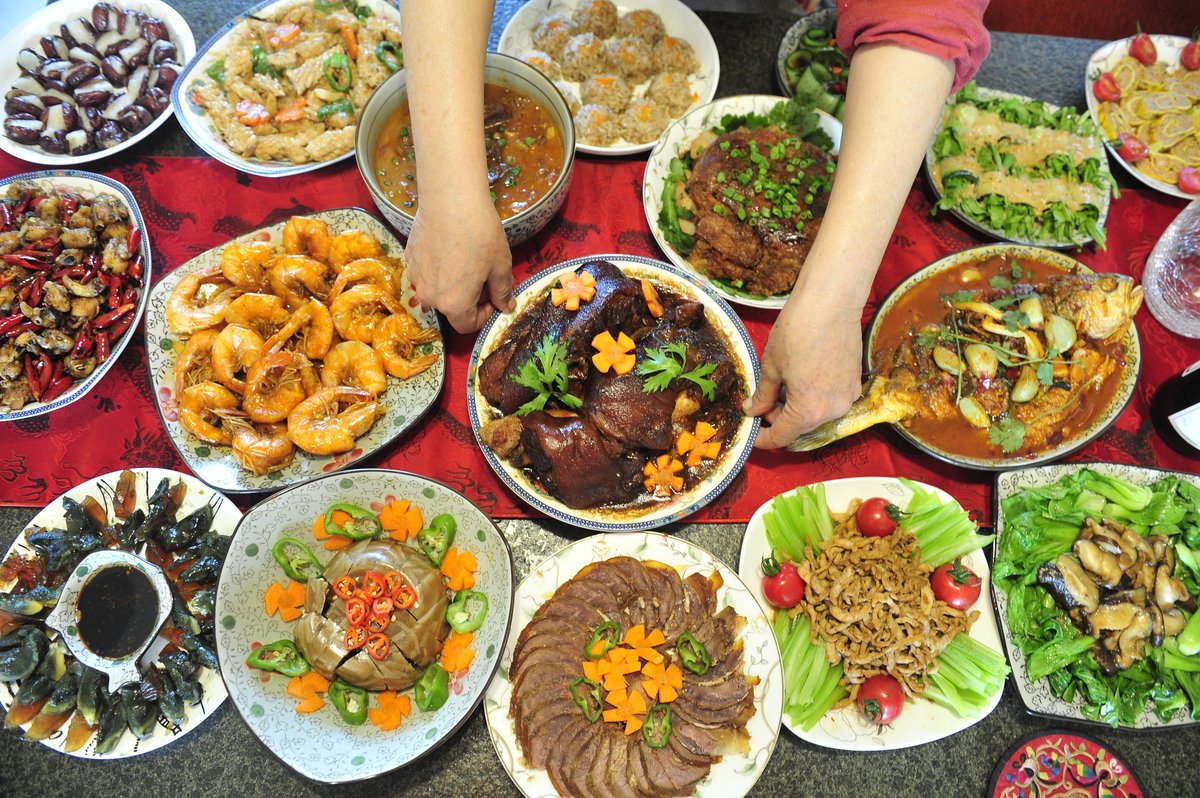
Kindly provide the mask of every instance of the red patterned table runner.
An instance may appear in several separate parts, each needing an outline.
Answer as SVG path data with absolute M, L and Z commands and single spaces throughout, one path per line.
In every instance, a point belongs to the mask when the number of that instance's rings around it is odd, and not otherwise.
M 355 205 L 375 210 L 353 162 L 290 178 L 268 179 L 243 175 L 211 159 L 163 157 L 112 161 L 104 172 L 128 186 L 142 207 L 152 247 L 156 279 L 190 258 L 252 229 L 316 210 Z M 108 375 L 82 400 L 50 415 L 0 426 L 0 504 L 38 507 L 80 481 L 127 466 L 155 466 L 185 470 L 158 419 L 148 381 L 140 332 Z M 745 522 L 769 497 L 799 484 L 847 476 L 900 475 L 941 486 L 986 520 L 991 516 L 992 476 L 939 463 L 910 446 L 889 429 L 876 428 L 812 454 L 754 451 L 743 472 L 719 499 L 689 520 Z M 514 251 L 517 281 L 562 260 L 590 254 L 617 253 L 663 257 L 651 235 L 640 199 L 644 161 L 580 159 L 576 164 L 572 188 L 562 212 L 539 236 Z M 434 411 L 410 433 L 383 452 L 358 464 L 417 472 L 452 484 L 497 519 L 537 515 L 505 488 L 484 460 L 467 421 L 465 377 L 474 336 L 450 335 L 445 389 Z M 1169 450 L 1151 429 L 1148 404 L 1156 386 L 1200 357 L 1200 342 L 1175 336 L 1144 310 L 1137 318 L 1144 355 L 1142 377 L 1133 401 L 1114 427 L 1071 460 L 1105 460 L 1192 471 L 1198 464 Z M 983 242 L 945 217 L 930 218 L 928 198 L 920 186 L 910 194 L 863 315 L 870 320 L 876 306 L 903 277 L 939 257 Z M 1108 251 L 1077 256 L 1094 269 L 1140 275 L 1148 253 L 1184 203 L 1149 190 L 1124 190 L 1109 215 Z M 738 308 L 760 353 L 775 313 Z M 24 163 L 0 155 L 0 175 L 28 171 Z

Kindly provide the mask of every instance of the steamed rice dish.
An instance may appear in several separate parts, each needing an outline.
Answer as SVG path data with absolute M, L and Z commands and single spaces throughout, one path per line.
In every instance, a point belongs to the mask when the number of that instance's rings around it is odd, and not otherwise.
M 606 106 L 595 104 L 588 104 L 581 106 L 575 116 L 576 134 L 579 139 L 600 146 L 607 146 L 613 142 L 621 132 L 620 122 L 612 110 Z
M 680 115 L 689 108 L 693 101 L 693 95 L 691 87 L 685 74 L 678 72 L 664 72 L 655 76 L 651 81 L 647 90 L 646 96 L 665 108 L 673 116 Z
M 699 64 L 691 44 L 684 40 L 667 35 L 655 45 L 654 52 L 655 63 L 658 70 L 663 71 L 678 71 L 688 73 L 699 70 Z
M 660 16 L 654 12 L 646 9 L 637 9 L 629 12 L 619 19 L 618 26 L 618 35 L 638 37 L 652 46 L 665 35 L 665 28 Z
M 582 101 L 586 104 L 594 104 L 606 106 L 613 111 L 619 113 L 625 110 L 632 97 L 632 91 L 627 81 L 618 75 L 598 75 L 585 82 L 582 87 Z
M 521 60 L 532 66 L 552 81 L 557 80 L 561 77 L 561 69 L 557 61 L 547 53 L 543 51 L 533 50 L 525 53 Z
M 576 8 L 572 18 L 578 31 L 589 31 L 601 38 L 608 38 L 616 32 L 619 14 L 616 5 L 610 0 L 585 0 Z
M 658 105 L 654 100 L 647 98 L 640 98 L 632 101 L 621 117 L 621 132 L 623 137 L 629 141 L 642 142 L 656 140 L 670 122 L 670 118 L 665 109 Z
M 532 40 L 536 49 L 546 53 L 555 58 L 560 58 L 568 39 L 576 33 L 575 26 L 572 20 L 563 14 L 552 14 L 543 18 L 532 32 Z
M 609 59 L 617 71 L 633 83 L 639 83 L 643 81 L 655 72 L 655 65 L 652 48 L 643 40 L 636 37 L 622 37 L 613 39 L 608 42 Z
M 568 80 L 583 81 L 593 75 L 611 72 L 607 48 L 601 39 L 591 32 L 574 35 L 567 42 L 563 50 L 560 64 L 563 76 Z

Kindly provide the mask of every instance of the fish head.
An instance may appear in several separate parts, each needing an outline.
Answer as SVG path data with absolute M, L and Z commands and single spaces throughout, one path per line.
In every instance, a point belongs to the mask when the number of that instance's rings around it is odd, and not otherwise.
M 1108 273 L 1062 275 L 1051 276 L 1043 295 L 1043 302 L 1049 311 L 1071 321 L 1080 334 L 1094 340 L 1106 340 L 1121 334 L 1142 305 L 1144 294 L 1142 286 L 1136 284 L 1131 277 Z

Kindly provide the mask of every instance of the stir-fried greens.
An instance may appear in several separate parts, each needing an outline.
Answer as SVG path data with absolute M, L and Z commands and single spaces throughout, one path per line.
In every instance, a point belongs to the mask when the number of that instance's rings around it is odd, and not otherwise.
M 1182 633 L 1164 636 L 1161 646 L 1146 645 L 1144 657 L 1112 675 L 1106 675 L 1093 650 L 1096 638 L 1081 631 L 1038 579 L 1039 568 L 1063 555 L 1068 556 L 1088 519 L 1122 526 L 1143 537 L 1164 536 L 1172 549 L 1175 563 L 1172 577 L 1182 583 L 1193 598 L 1200 592 L 1200 488 L 1176 476 L 1166 476 L 1148 485 L 1139 485 L 1083 468 L 1047 486 L 1023 490 L 1001 501 L 1003 529 L 992 579 L 1008 596 L 1007 622 L 1014 643 L 1024 653 L 1029 679 L 1047 678 L 1053 694 L 1070 703 L 1078 703 L 1083 716 L 1115 726 L 1134 725 L 1148 708 L 1163 722 L 1172 718 L 1183 708 L 1194 719 L 1200 719 L 1200 659 L 1193 638 L 1200 634 L 1200 622 L 1189 621 Z

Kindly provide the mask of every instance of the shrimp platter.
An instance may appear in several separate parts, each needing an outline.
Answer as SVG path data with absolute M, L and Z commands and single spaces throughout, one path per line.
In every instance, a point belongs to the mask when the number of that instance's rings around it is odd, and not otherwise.
M 254 232 L 198 256 L 169 274 L 151 293 L 147 324 L 149 369 L 160 415 L 182 457 L 199 477 L 228 493 L 274 490 L 347 465 L 386 446 L 416 422 L 437 398 L 444 380 L 444 350 L 437 316 L 417 303 L 405 278 L 402 246 L 375 218 L 358 209 L 340 209 L 299 217 Z

